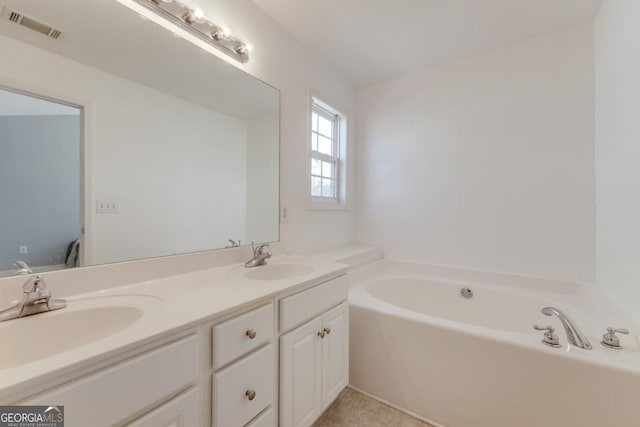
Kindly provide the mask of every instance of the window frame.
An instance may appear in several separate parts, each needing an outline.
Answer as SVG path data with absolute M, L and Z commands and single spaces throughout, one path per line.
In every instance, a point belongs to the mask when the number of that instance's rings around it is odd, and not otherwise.
M 307 133 L 307 184 L 307 210 L 347 210 L 346 197 L 346 162 L 347 152 L 346 148 L 347 140 L 347 117 L 343 114 L 313 94 L 310 94 Z M 333 162 L 335 169 L 335 197 L 312 196 L 312 177 L 319 177 L 312 173 L 312 158 L 322 161 Z M 312 149 L 312 139 L 314 133 L 321 134 L 313 131 L 312 123 L 314 111 L 325 118 L 332 118 L 333 151 L 337 156 L 330 156 Z

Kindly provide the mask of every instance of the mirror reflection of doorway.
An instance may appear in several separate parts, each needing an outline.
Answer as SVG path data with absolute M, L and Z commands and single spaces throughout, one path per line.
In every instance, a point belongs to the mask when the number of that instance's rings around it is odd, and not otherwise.
M 0 88 L 0 277 L 12 275 L 19 272 L 26 273 L 25 266 L 35 273 L 66 268 L 73 268 L 82 265 L 81 220 L 81 162 L 82 110 L 78 107 L 6 89 Z

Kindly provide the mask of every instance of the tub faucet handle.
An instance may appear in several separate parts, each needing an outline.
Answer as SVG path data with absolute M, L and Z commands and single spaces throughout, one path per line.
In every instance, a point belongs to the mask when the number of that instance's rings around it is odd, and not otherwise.
M 629 330 L 625 328 L 619 328 L 617 329 L 610 327 L 607 328 L 607 333 L 604 334 L 602 339 L 601 344 L 605 347 L 613 349 L 622 349 L 619 338 L 616 335 L 616 333 L 629 334 Z
M 546 331 L 543 336 L 542 343 L 548 346 L 552 347 L 557 348 L 561 347 L 558 336 L 555 333 L 555 328 L 549 325 L 545 326 L 534 325 L 533 328 L 539 331 Z

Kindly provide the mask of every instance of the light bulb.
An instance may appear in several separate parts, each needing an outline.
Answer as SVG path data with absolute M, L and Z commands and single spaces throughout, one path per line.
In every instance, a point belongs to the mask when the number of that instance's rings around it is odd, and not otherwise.
M 197 9 L 193 10 L 188 10 L 183 16 L 183 20 L 189 24 L 200 23 L 202 23 L 206 21 L 203 11 L 200 9 Z
M 226 38 L 227 34 L 224 30 L 224 28 L 219 27 L 212 31 L 211 33 L 211 37 L 217 41 L 220 41 Z
M 246 45 L 242 43 L 238 43 L 234 48 L 234 51 L 239 55 L 243 56 L 248 54 L 248 50 Z
M 200 23 L 204 22 L 206 18 L 205 17 L 204 13 L 201 8 L 197 8 L 193 10 L 193 15 L 195 19 L 196 22 Z

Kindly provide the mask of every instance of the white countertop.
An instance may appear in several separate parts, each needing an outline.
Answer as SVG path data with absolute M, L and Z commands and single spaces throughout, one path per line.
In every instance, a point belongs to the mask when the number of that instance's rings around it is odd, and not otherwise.
M 71 309 L 75 302 L 96 298 L 142 295 L 151 297 L 158 302 L 150 305 L 140 320 L 128 327 L 110 336 L 50 357 L 26 363 L 0 371 L 0 403 L 11 402 L 28 388 L 53 381 L 58 378 L 183 329 L 224 316 L 234 311 L 274 296 L 293 292 L 304 287 L 339 276 L 348 270 L 348 265 L 327 261 L 326 257 L 278 256 L 268 260 L 269 264 L 301 263 L 314 266 L 313 272 L 303 276 L 279 280 L 252 280 L 243 276 L 248 270 L 241 264 L 237 264 L 168 277 L 160 279 L 74 295 L 66 299 Z M 24 336 L 24 345 L 38 348 L 39 342 L 29 342 L 29 336 Z M 13 322 L 20 322 L 23 318 L 0 323 L 0 328 L 10 327 Z M 3 344 L 2 353 L 12 351 Z M 66 331 L 59 331 L 62 340 Z M 35 316 L 47 316 L 46 312 Z M 55 298 L 55 289 L 51 289 Z

